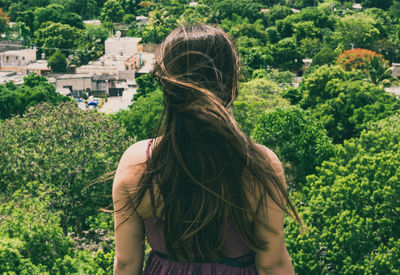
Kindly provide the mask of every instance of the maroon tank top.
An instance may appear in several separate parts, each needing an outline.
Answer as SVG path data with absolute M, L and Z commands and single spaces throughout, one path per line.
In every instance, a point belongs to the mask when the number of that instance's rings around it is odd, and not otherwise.
M 146 261 L 144 274 L 170 275 L 175 274 L 184 274 L 195 275 L 199 274 L 214 275 L 226 274 L 239 275 L 252 275 L 257 274 L 254 263 L 254 254 L 246 245 L 232 222 L 228 221 L 225 237 L 225 242 L 223 247 L 226 257 L 220 261 L 216 262 L 206 262 L 202 261 L 190 263 L 177 262 L 169 259 L 168 252 L 165 245 L 165 240 L 163 230 L 164 222 L 154 215 L 144 220 L 144 224 L 146 236 L 152 250 L 151 251 Z M 153 209 L 153 213 L 155 212 L 154 193 L 153 185 L 149 187 L 150 191 L 151 203 Z M 146 152 L 147 161 L 150 157 L 150 148 L 153 140 L 149 140 Z

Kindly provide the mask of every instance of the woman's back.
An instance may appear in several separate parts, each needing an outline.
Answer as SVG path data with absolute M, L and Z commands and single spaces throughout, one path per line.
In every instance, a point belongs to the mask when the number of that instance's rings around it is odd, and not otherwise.
M 283 217 L 287 206 L 295 211 L 286 192 L 282 167 L 279 161 L 271 151 L 254 143 L 239 130 L 231 113 L 231 106 L 237 95 L 237 83 L 239 71 L 239 60 L 232 43 L 224 32 L 216 28 L 204 25 L 177 28 L 173 31 L 162 44 L 158 53 L 153 74 L 158 78 L 164 93 L 164 108 L 158 133 L 160 137 L 148 153 L 151 142 L 145 141 L 133 145 L 122 157 L 116 175 L 113 188 L 116 232 L 116 271 L 128 264 L 140 269 L 137 258 L 144 257 L 140 252 L 145 233 L 154 249 L 147 263 L 146 272 L 161 274 L 214 274 L 201 269 L 212 269 L 215 274 L 253 274 L 256 266 L 259 273 L 266 270 L 292 271 L 291 266 L 283 240 Z M 245 257 L 239 259 L 230 256 Z
M 224 257 L 216 261 L 206 261 L 202 260 L 189 263 L 185 263 L 173 261 L 168 254 L 168 251 L 165 244 L 164 229 L 164 221 L 157 216 L 163 211 L 155 206 L 155 197 L 160 195 L 158 191 L 154 186 L 151 186 L 148 193 L 141 206 L 146 237 L 151 249 L 150 255 L 148 257 L 146 262 L 144 274 L 188 274 L 192 275 L 199 274 L 208 274 L 212 275 L 223 274 L 234 274 L 249 275 L 256 274 L 254 259 L 254 254 L 243 241 L 231 220 L 228 220 L 224 231 L 219 232 L 219 237 L 225 240 L 223 244 Z M 146 152 L 146 159 L 148 160 L 150 155 L 152 140 L 149 140 Z M 250 224 L 248 229 L 250 230 Z

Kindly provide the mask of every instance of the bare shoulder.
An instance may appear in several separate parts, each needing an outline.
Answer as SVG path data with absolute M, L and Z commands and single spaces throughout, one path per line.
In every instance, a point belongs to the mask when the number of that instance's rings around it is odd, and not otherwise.
M 146 160 L 146 153 L 148 145 L 148 144 L 150 140 L 143 140 L 133 144 L 125 150 L 125 151 L 120 160 L 118 168 L 126 166 L 129 166 L 133 164 L 137 164 L 144 163 Z
M 256 144 L 257 147 L 263 152 L 267 159 L 270 163 L 277 173 L 279 177 L 284 177 L 284 172 L 282 164 L 278 157 L 272 150 L 265 146 L 260 144 Z
M 130 188 L 134 188 L 144 170 L 146 159 L 146 152 L 149 140 L 142 140 L 131 145 L 124 153 L 121 158 L 114 178 L 113 189 Z

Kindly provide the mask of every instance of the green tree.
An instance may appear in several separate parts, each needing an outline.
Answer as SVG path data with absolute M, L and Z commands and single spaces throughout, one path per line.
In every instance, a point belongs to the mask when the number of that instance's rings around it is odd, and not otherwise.
M 158 9 L 151 12 L 149 16 L 149 22 L 143 30 L 142 35 L 144 43 L 157 43 L 155 44 L 161 43 L 164 39 L 177 25 L 177 18 L 172 16 L 164 9 Z
M 400 206 L 400 187 L 398 183 L 400 179 L 400 149 L 399 145 L 400 133 L 400 116 L 398 114 L 369 125 L 359 138 L 354 139 L 344 142 L 343 146 L 338 146 L 336 157 L 318 168 L 316 174 L 308 177 L 302 200 L 298 201 L 299 209 L 309 229 L 307 234 L 301 235 L 297 225 L 292 221 L 288 219 L 285 229 L 285 239 L 296 273 L 301 274 L 395 274 L 400 273 L 400 243 L 398 231 L 400 224 L 397 210 Z
M 351 79 L 354 74 L 345 72 L 333 67 L 331 68 L 325 65 L 319 68 L 304 78 L 300 88 L 304 95 L 303 99 L 300 103 L 303 107 L 311 110 L 314 115 L 322 122 L 329 136 L 333 139 L 334 143 L 340 143 L 347 139 L 359 136 L 362 129 L 364 129 L 369 121 L 376 121 L 392 114 L 400 108 L 400 102 L 393 96 L 387 94 L 385 90 L 375 85 L 361 80 Z M 356 77 L 361 77 L 361 74 Z
M 196 7 L 186 8 L 184 12 L 182 14 L 179 19 L 179 24 L 184 24 L 205 23 L 209 20 L 208 17 L 211 13 L 211 9 L 209 6 L 202 4 L 198 4 Z
M 262 78 L 255 79 L 241 85 L 239 91 L 239 95 L 237 99 L 234 103 L 234 117 L 241 127 L 242 131 L 251 137 L 254 128 L 260 116 L 264 113 L 273 110 L 274 108 L 288 106 L 289 102 L 281 97 L 281 89 L 275 82 Z
M 293 14 L 293 12 L 290 7 L 283 5 L 278 4 L 271 7 L 266 15 L 264 20 L 268 26 L 273 26 L 275 25 L 277 20 L 281 20 L 292 14 Z
M 368 49 L 372 45 L 373 41 L 377 40 L 380 34 L 378 29 L 375 26 L 376 21 L 371 17 L 365 14 L 361 13 L 346 15 L 338 21 L 335 30 L 335 39 L 340 48 L 345 49 L 343 50 L 354 48 L 364 48 Z
M 16 238 L 11 238 L 3 236 L 0 236 L 0 271 L 4 274 L 42 274 L 46 271 L 44 266 L 37 266 L 33 264 L 30 260 L 22 255 L 24 250 L 24 243 Z
M 66 72 L 67 68 L 67 63 L 65 55 L 60 51 L 56 51 L 51 55 L 47 61 L 48 61 L 48 64 L 52 70 L 52 71 L 57 73 Z
M 71 50 L 76 48 L 81 35 L 81 31 L 76 28 L 66 24 L 48 22 L 43 24 L 35 33 L 35 42 L 39 50 L 37 51 L 37 55 L 39 58 L 42 52 L 43 52 L 48 56 L 52 55 L 55 51 L 59 50 L 63 52 L 68 54 Z M 42 47 L 46 49 L 41 50 Z
M 364 7 L 368 8 L 372 8 L 373 7 L 378 8 L 384 10 L 386 10 L 393 4 L 393 0 L 362 0 L 361 3 Z
M 33 10 L 25 10 L 27 11 L 22 11 L 18 13 L 16 20 L 18 22 L 21 24 L 23 24 L 24 27 L 22 27 L 24 32 L 26 33 L 22 36 L 24 37 L 28 36 L 32 39 L 34 38 L 35 24 L 35 16 Z M 28 34 L 29 32 L 29 36 Z
M 0 34 L 1 34 L 5 33 L 8 29 L 8 25 L 7 23 L 8 19 L 0 7 Z
M 325 29 L 333 29 L 335 22 L 332 18 L 328 16 L 323 12 L 318 9 L 312 8 L 306 8 L 301 10 L 301 12 L 290 15 L 281 20 L 276 20 L 276 26 L 281 38 L 290 37 L 294 35 L 295 29 L 296 24 L 309 21 L 314 26 L 311 26 L 312 32 L 321 32 Z M 301 26 L 303 27 L 301 31 L 304 32 L 304 28 L 309 30 L 310 26 Z
M 329 47 L 326 46 L 320 50 L 313 58 L 312 63 L 313 66 L 317 65 L 320 66 L 327 64 L 332 64 L 336 61 L 337 57 L 337 55 L 334 50 Z
M 157 81 L 150 75 L 152 74 L 143 74 L 143 75 L 137 78 L 136 77 L 136 82 L 138 86 L 138 87 L 135 94 L 134 95 L 133 100 L 137 100 L 140 97 L 145 97 L 156 90 L 159 87 Z
M 282 88 L 286 88 L 291 86 L 294 81 L 294 74 L 288 71 L 280 71 L 276 69 L 267 70 L 265 69 L 257 69 L 259 70 L 254 70 L 252 75 L 252 79 L 259 78 L 264 78 L 272 81 L 276 83 Z
M 392 74 L 391 68 L 388 65 L 380 56 L 373 56 L 367 63 L 367 67 L 366 72 L 367 80 L 374 84 L 385 86 L 388 86 L 396 80 Z
M 224 0 L 221 1 L 215 1 L 212 8 L 214 12 L 215 19 L 218 23 L 225 19 L 232 19 L 234 14 L 241 16 L 239 17 L 247 18 L 253 22 L 256 20 L 261 18 L 260 9 L 263 6 L 253 1 L 246 1 Z
M 50 198 L 50 203 L 53 211 L 61 211 L 59 215 L 61 226 L 64 233 L 74 231 L 79 233 L 88 228 L 92 218 L 100 214 L 98 209 L 111 203 L 111 180 L 99 180 L 100 176 L 114 170 L 120 157 L 131 141 L 126 135 L 125 131 L 113 120 L 104 114 L 94 112 L 87 112 L 80 110 L 74 103 L 64 103 L 53 105 L 46 103 L 30 108 L 23 117 L 16 117 L 6 120 L 0 126 L 0 168 L 0 193 L 8 195 L 19 189 L 27 182 L 36 182 L 40 185 L 44 185 Z
M 69 25 L 81 29 L 84 27 L 82 19 L 78 14 L 67 11 L 64 6 L 57 4 L 53 4 L 42 8 L 36 8 L 34 12 L 35 18 L 34 25 L 36 30 L 41 27 L 42 23 L 50 21 L 56 23 L 68 24 Z
M 318 104 L 322 103 L 329 99 L 334 98 L 336 95 L 329 93 L 328 88 L 331 82 L 348 81 L 355 75 L 347 72 L 346 72 L 338 66 L 331 66 L 325 65 L 318 68 L 313 72 L 303 77 L 302 81 L 299 86 L 299 89 L 304 96 L 301 105 L 304 109 L 313 108 Z
M 125 15 L 125 11 L 117 0 L 108 0 L 104 5 L 101 12 L 101 17 L 103 21 L 118 22 L 122 22 L 123 16 Z
M 285 171 L 290 188 L 301 189 L 305 181 L 306 176 L 315 172 L 315 168 L 321 165 L 323 161 L 327 160 L 334 155 L 334 147 L 322 124 L 313 118 L 311 114 L 297 107 L 291 107 L 286 109 L 278 108 L 261 116 L 254 129 L 254 137 L 256 141 L 272 149 L 282 161 L 285 165 Z
M 73 243 L 72 239 L 65 236 L 60 225 L 59 211 L 50 211 L 50 199 L 46 193 L 44 185 L 38 187 L 37 183 L 25 183 L 20 185 L 20 189 L 11 195 L 8 202 L 2 204 L 0 208 L 0 212 L 3 218 L 1 224 L 0 235 L 10 238 L 14 238 L 22 242 L 23 247 L 20 251 L 21 255 L 38 267 L 44 266 L 49 270 L 57 258 L 62 258 L 69 253 Z M 32 193 L 37 195 L 32 197 Z
M 129 110 L 123 110 L 114 115 L 114 118 L 120 122 L 126 129 L 128 134 L 132 137 L 137 140 L 147 139 L 153 137 L 154 132 L 156 128 L 163 109 L 163 96 L 162 92 L 158 89 L 157 91 L 151 92 L 145 96 L 140 97 L 131 105 Z
M 0 85 L 0 119 L 6 119 L 15 115 L 22 115 L 28 107 L 33 106 L 41 102 L 47 102 L 55 104 L 65 101 L 69 101 L 70 99 L 57 93 L 54 86 L 48 82 L 46 78 L 35 74 L 32 74 L 24 77 L 24 83 L 19 87 L 9 83 L 5 85 Z
M 378 40 L 374 41 L 371 47 L 372 50 L 382 55 L 388 60 L 390 64 L 394 62 L 400 61 L 400 43 L 398 42 L 393 41 L 386 38 L 385 38 Z
M 313 38 L 307 37 L 299 41 L 299 44 L 300 50 L 305 57 L 309 58 L 313 58 L 316 54 L 320 52 L 323 46 L 323 44 L 319 38 Z
M 105 27 L 101 26 L 91 25 L 87 25 L 80 35 L 77 48 L 78 52 L 74 53 L 79 57 L 79 64 L 74 65 L 86 65 L 89 61 L 96 60 L 101 57 L 104 53 L 105 49 L 104 44 L 105 46 L 105 40 L 110 36 L 109 31 Z
M 276 44 L 272 46 L 272 55 L 274 59 L 274 67 L 284 70 L 295 70 L 301 68 L 303 65 L 303 55 L 300 51 L 296 44 L 295 40 L 292 38 L 286 38 L 281 40 Z

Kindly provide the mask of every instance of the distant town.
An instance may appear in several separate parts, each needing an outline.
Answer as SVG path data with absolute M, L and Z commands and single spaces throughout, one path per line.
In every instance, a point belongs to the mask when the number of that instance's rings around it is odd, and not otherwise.
M 121 32 L 117 31 L 114 35 L 106 40 L 104 45 L 105 51 L 104 55 L 97 60 L 88 62 L 88 64 L 73 68 L 73 72 L 63 73 L 54 73 L 48 65 L 43 52 L 41 58 L 37 60 L 37 50 L 34 46 L 27 49 L 18 49 L 20 45 L 11 43 L 2 49 L 0 53 L 0 84 L 6 83 L 11 81 L 16 85 L 22 85 L 24 76 L 34 73 L 38 75 L 44 76 L 56 87 L 56 91 L 66 96 L 71 96 L 79 101 L 79 105 L 82 109 L 91 108 L 96 108 L 100 101 L 102 106 L 98 110 L 108 113 L 118 112 L 121 109 L 127 109 L 136 90 L 136 83 L 135 78 L 145 73 L 149 73 L 152 67 L 156 45 L 144 45 L 140 44 L 142 38 L 130 37 L 121 37 Z M 87 24 L 99 24 L 100 20 L 83 21 Z M 145 20 L 142 17 L 138 20 Z

